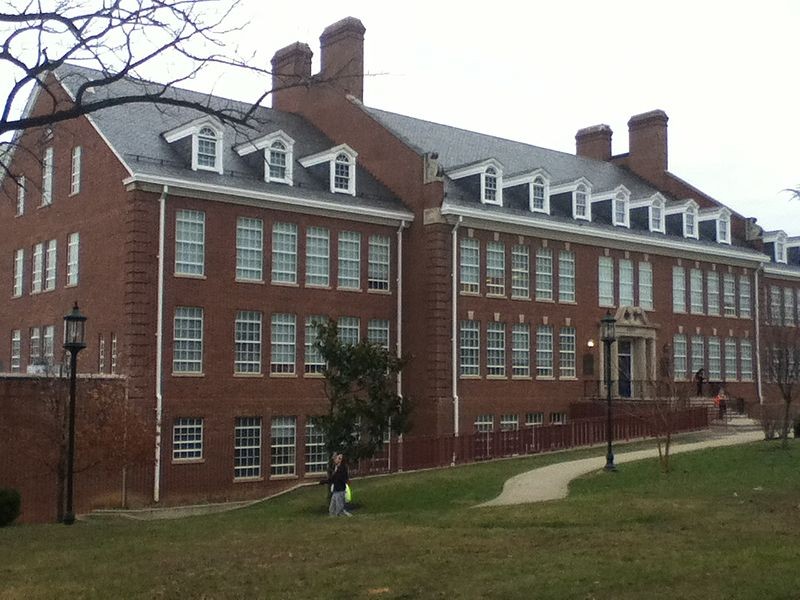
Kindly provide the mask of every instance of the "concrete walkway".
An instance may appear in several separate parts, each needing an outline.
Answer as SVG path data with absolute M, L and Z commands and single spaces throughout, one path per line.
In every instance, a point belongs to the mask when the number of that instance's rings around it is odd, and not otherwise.
M 571 481 L 583 475 L 602 469 L 605 459 L 600 457 L 591 458 L 553 464 L 518 475 L 506 481 L 500 496 L 476 507 L 487 507 L 539 502 L 565 498 L 568 494 L 568 487 Z M 710 430 L 707 438 L 697 442 L 683 443 L 676 439 L 672 441 L 670 454 L 675 454 L 708 448 L 747 443 L 765 439 L 763 432 L 747 423 L 747 426 L 727 429 L 720 431 Z M 618 464 L 657 457 L 659 451 L 655 447 L 649 449 L 615 454 L 615 463 Z

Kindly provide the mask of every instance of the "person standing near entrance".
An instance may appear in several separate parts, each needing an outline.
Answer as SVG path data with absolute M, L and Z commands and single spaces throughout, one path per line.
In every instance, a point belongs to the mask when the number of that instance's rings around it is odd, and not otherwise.
M 701 368 L 694 374 L 694 380 L 696 384 L 696 396 L 703 396 L 703 384 L 705 380 L 705 372 L 703 368 Z
M 329 516 L 340 516 L 342 515 L 352 516 L 349 512 L 345 510 L 345 502 L 346 488 L 349 481 L 349 476 L 342 452 L 334 455 L 334 469 L 329 479 L 331 486 L 331 498 L 329 508 Z
M 725 418 L 727 406 L 727 396 L 723 387 L 720 387 L 717 395 L 714 400 L 715 405 L 718 409 L 718 417 L 721 421 Z

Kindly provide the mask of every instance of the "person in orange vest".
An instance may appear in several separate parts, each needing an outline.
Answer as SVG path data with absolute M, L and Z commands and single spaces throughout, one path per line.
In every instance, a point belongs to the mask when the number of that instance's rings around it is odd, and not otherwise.
M 720 420 L 724 419 L 727 407 L 727 396 L 722 386 L 718 392 L 714 399 L 714 403 L 718 410 L 718 417 Z

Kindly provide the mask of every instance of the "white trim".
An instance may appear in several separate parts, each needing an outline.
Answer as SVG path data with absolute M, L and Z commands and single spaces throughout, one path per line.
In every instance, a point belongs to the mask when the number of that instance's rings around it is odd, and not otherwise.
M 214 117 L 210 116 L 203 116 L 163 133 L 163 137 L 169 144 L 192 135 L 191 160 L 191 168 L 195 171 L 199 170 L 216 172 L 223 175 L 223 160 L 222 155 L 224 139 L 224 129 L 220 121 Z M 210 129 L 215 133 L 215 162 L 213 166 L 200 165 L 198 161 L 199 147 L 199 135 L 202 130 L 207 128 Z
M 800 280 L 800 268 L 795 267 L 794 270 L 792 267 L 778 266 L 775 264 L 768 264 L 770 263 L 764 265 L 764 274 L 788 280 Z
M 715 208 L 710 208 L 700 209 L 697 213 L 696 221 L 698 226 L 698 236 L 699 234 L 699 223 L 712 220 L 715 220 L 715 242 L 722 244 L 731 244 L 731 211 L 724 207 L 719 207 Z M 723 237 L 720 230 L 722 221 L 727 224 L 727 235 Z
M 343 152 L 351 156 L 355 160 L 359 154 L 347 144 L 341 144 L 327 150 L 303 157 L 299 159 L 300 164 L 305 168 L 308 168 L 320 164 L 333 161 L 340 152 Z
M 162 134 L 165 140 L 170 144 L 186 137 L 196 134 L 199 130 L 205 126 L 209 126 L 221 135 L 223 131 L 223 125 L 217 118 L 207 115 L 193 120 L 167 131 Z
M 257 151 L 263 150 L 264 158 L 264 182 L 285 183 L 289 185 L 293 185 L 294 140 L 282 130 L 278 130 L 253 140 L 237 145 L 233 149 L 240 156 L 245 156 Z M 284 144 L 285 148 L 286 162 L 285 168 L 286 172 L 285 178 L 273 178 L 270 174 L 270 162 L 269 162 L 273 144 L 278 141 Z
M 502 173 L 505 169 L 502 163 L 494 158 L 490 158 L 458 168 L 451 171 L 445 171 L 446 175 L 452 179 L 455 180 L 485 172 L 486 168 L 493 167 Z
M 695 239 L 699 239 L 699 205 L 692 199 L 688 199 L 671 206 L 665 207 L 664 214 L 666 219 L 666 215 L 680 214 L 682 217 L 682 234 L 684 238 Z M 691 212 L 694 218 L 694 234 L 687 234 L 687 215 Z
M 488 165 L 480 174 L 480 185 L 481 189 L 480 196 L 481 203 L 502 206 L 503 176 L 502 170 L 493 165 Z M 491 200 L 486 197 L 487 188 L 486 181 L 488 175 L 494 176 L 495 184 L 494 190 L 495 194 L 495 198 Z M 491 169 L 492 173 L 488 173 Z
M 779 231 L 769 232 L 765 232 L 763 235 L 763 243 L 772 243 L 774 246 L 772 260 L 778 264 L 788 264 L 788 247 L 795 247 L 800 244 L 795 244 L 790 246 L 788 242 L 789 238 L 784 231 L 780 230 Z M 800 237 L 796 239 L 800 242 Z
M 164 297 L 165 246 L 166 228 L 166 200 L 169 190 L 168 186 L 164 184 L 159 201 L 159 243 L 157 289 L 156 373 L 156 398 L 154 464 L 154 481 L 153 496 L 154 502 L 159 502 L 160 495 L 161 451 L 162 429 L 163 399 L 163 343 Z
M 264 203 L 278 205 L 279 209 L 293 212 L 322 211 L 330 216 L 344 218 L 351 220 L 382 224 L 388 223 L 395 225 L 403 221 L 410 222 L 414 220 L 414 214 L 410 212 L 376 209 L 360 206 L 350 206 L 322 200 L 306 199 L 244 189 L 203 183 L 195 181 L 151 175 L 137 174 L 122 181 L 123 185 L 129 187 L 139 183 L 161 186 L 167 185 L 171 187 L 231 198 L 253 201 L 251 205 L 263 207 Z M 231 201 L 220 198 L 209 199 L 205 194 L 198 197 L 216 201 Z M 240 202 L 244 204 L 251 204 L 247 202 Z M 171 193 L 175 195 L 174 188 Z

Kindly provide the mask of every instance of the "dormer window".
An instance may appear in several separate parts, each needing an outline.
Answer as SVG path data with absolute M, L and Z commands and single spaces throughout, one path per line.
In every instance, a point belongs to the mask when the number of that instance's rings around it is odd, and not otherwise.
M 698 237 L 697 228 L 697 216 L 696 209 L 689 207 L 684 214 L 684 237 L 696 238 Z
M 720 243 L 731 244 L 730 233 L 730 219 L 729 215 L 722 215 L 717 221 L 717 241 Z
M 775 232 L 769 232 L 764 234 L 763 239 L 768 248 L 771 243 L 773 259 L 775 263 L 786 264 L 788 263 L 788 249 L 790 245 L 794 247 L 794 244 L 789 244 L 790 241 L 784 231 L 777 231 Z M 795 238 L 792 238 L 792 243 Z
M 546 183 L 543 177 L 537 176 L 532 183 L 531 196 L 531 210 L 537 212 L 548 212 L 546 205 Z
M 575 190 L 573 194 L 574 212 L 574 218 L 589 220 L 588 207 L 588 194 L 586 186 L 581 183 Z
M 779 263 L 787 263 L 787 254 L 786 250 L 785 239 L 777 238 L 775 245 L 775 261 Z
M 614 197 L 613 204 L 613 224 L 617 226 L 629 227 L 628 199 L 625 193 L 620 192 Z
M 191 136 L 191 169 L 198 170 L 214 171 L 221 174 L 223 170 L 222 150 L 223 146 L 223 127 L 215 118 L 204 117 L 180 126 L 163 134 L 166 141 L 171 144 Z
M 328 150 L 300 159 L 301 165 L 306 168 L 327 164 L 329 169 L 330 192 L 335 193 L 343 193 L 355 196 L 356 192 L 356 163 L 357 153 L 345 143 Z
M 264 157 L 264 181 L 269 182 L 293 185 L 293 150 L 294 140 L 281 130 L 277 130 L 253 141 L 235 146 L 234 149 L 241 157 L 263 149 Z
M 659 200 L 654 200 L 650 207 L 649 213 L 650 231 L 664 233 L 664 208 L 663 201 Z
M 490 165 L 485 171 L 482 178 L 482 198 L 483 202 L 491 204 L 498 204 L 502 203 L 498 199 L 498 172 L 496 168 Z

